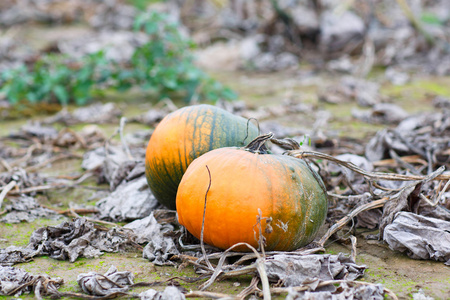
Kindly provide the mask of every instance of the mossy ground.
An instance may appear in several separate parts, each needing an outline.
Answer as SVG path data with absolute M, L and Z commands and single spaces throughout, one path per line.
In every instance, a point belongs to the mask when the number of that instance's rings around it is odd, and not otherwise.
M 372 283 L 380 283 L 387 288 L 395 292 L 399 299 L 411 299 L 413 294 L 422 289 L 426 295 L 438 299 L 450 299 L 450 267 L 441 262 L 425 260 L 415 260 L 411 259 L 405 254 L 390 250 L 387 245 L 382 242 L 371 240 L 368 241 L 364 239 L 365 234 L 357 234 L 358 242 L 356 263 L 360 265 L 366 265 L 368 268 L 365 273 L 364 277 L 359 280 Z M 347 253 L 351 251 L 349 246 L 334 243 L 326 247 L 327 253 L 336 254 L 340 252 Z M 375 230 L 372 234 L 378 233 Z

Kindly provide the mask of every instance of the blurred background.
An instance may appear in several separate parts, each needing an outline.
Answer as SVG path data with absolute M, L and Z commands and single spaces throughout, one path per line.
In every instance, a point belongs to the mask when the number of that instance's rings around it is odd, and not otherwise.
M 351 75 L 358 79 L 369 78 L 376 74 L 394 85 L 405 85 L 418 74 L 442 77 L 450 73 L 450 7 L 447 0 L 368 0 L 364 1 L 310 0 L 169 0 L 165 1 L 149 0 L 2 0 L 0 4 L 0 79 L 2 107 L 24 101 L 82 105 L 101 95 L 99 91 L 107 89 L 125 91 L 133 87 L 146 91 L 158 99 L 169 98 L 182 99 L 185 103 L 237 99 L 236 89 L 228 89 L 205 72 L 220 80 L 223 72 L 241 71 L 259 73 L 271 73 L 289 70 L 298 77 L 313 72 L 325 72 L 334 76 Z M 324 101 L 340 101 L 334 96 L 324 97 Z M 363 105 L 372 105 L 373 99 L 365 99 Z M 359 82 L 355 81 L 350 86 L 357 86 Z
M 112 101 L 119 106 L 118 114 L 130 117 L 152 108 L 165 108 L 163 114 L 185 104 L 215 103 L 245 117 L 272 121 L 274 125 L 263 128 L 287 137 L 308 133 L 320 140 L 320 129 L 327 129 L 332 136 L 349 135 L 357 137 L 371 136 L 384 125 L 396 124 L 411 114 L 449 106 L 450 86 L 450 7 L 447 0 L 368 0 L 364 1 L 310 0 L 107 0 L 3 0 L 0 4 L 0 117 L 6 120 L 58 112 L 62 109 Z M 160 119 L 153 114 L 147 124 L 152 125 Z M 279 124 L 292 128 L 280 130 Z

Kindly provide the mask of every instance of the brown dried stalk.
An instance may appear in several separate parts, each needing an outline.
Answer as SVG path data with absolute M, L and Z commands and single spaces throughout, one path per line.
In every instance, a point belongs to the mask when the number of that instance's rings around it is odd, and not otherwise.
M 12 171 L 12 168 L 8 162 L 4 159 L 0 157 L 0 164 L 5 170 L 9 172 Z
M 331 280 L 327 281 L 323 281 L 318 284 L 316 288 L 331 285 L 345 283 L 349 285 L 364 286 L 374 285 L 376 284 L 365 282 L 360 281 L 340 280 Z M 286 293 L 290 290 L 301 292 L 302 291 L 306 291 L 310 289 L 310 286 L 300 286 L 296 287 L 279 287 L 270 289 L 271 294 L 282 294 Z M 398 300 L 397 296 L 390 290 L 384 287 L 383 288 L 385 293 L 395 300 Z
M 75 140 L 76 139 L 83 149 L 87 149 L 88 148 L 86 140 L 78 133 L 72 129 L 67 127 L 65 127 L 59 131 L 57 138 L 54 140 L 56 141 L 60 140 L 66 132 L 74 136 Z
M 420 155 L 409 155 L 407 156 L 400 156 L 401 160 L 410 164 L 413 163 L 418 164 L 425 165 L 429 164 L 424 160 L 422 159 Z M 396 160 L 392 158 L 388 159 L 385 159 L 373 162 L 374 167 L 391 166 L 397 166 L 398 164 Z
M 17 184 L 15 180 L 11 181 L 5 186 L 0 194 L 0 208 L 1 208 L 3 201 L 3 200 L 6 196 L 10 190 L 12 190 L 16 185 Z
M 193 291 L 186 294 L 185 295 L 186 298 L 202 298 L 221 299 L 233 299 L 234 297 L 230 295 L 226 294 L 213 292 L 201 291 Z
M 26 154 L 22 157 L 10 163 L 9 166 L 12 167 L 18 166 L 22 163 L 27 161 L 30 159 L 31 159 L 33 152 L 38 149 L 42 149 L 42 144 L 40 143 L 36 143 L 28 147 Z M 9 169 L 8 171 L 10 171 Z
M 127 120 L 125 117 L 121 117 L 120 121 L 119 132 L 120 137 L 121 141 L 126 153 L 129 160 L 134 160 L 129 147 L 128 144 L 127 144 L 123 134 L 124 128 Z
M 24 169 L 28 172 L 31 172 L 36 171 L 49 164 L 51 164 L 57 161 L 67 159 L 78 159 L 82 158 L 82 156 L 78 154 L 70 153 L 66 153 L 68 154 L 61 154 L 53 157 L 36 165 L 31 166 Z
M 253 277 L 251 282 L 250 285 L 240 292 L 236 297 L 238 300 L 242 299 L 242 300 L 246 298 L 248 296 L 259 290 L 258 286 L 257 286 L 259 282 L 259 278 L 257 277 Z
M 109 189 L 99 187 L 91 186 L 83 186 L 76 184 L 52 184 L 54 185 L 49 185 L 35 186 L 33 187 L 10 191 L 8 194 L 13 195 L 27 194 L 30 193 L 34 192 L 38 192 L 55 189 L 74 188 L 82 188 L 86 189 L 104 191 L 102 190 L 107 190 Z
M 120 227 L 118 228 L 122 227 L 118 225 L 118 224 L 106 221 L 104 221 L 87 217 L 83 217 L 87 220 L 93 223 L 97 223 L 105 225 L 113 226 L 114 227 Z M 74 208 L 70 206 L 69 210 L 72 216 L 79 218 L 83 218 L 76 212 Z M 140 248 L 142 248 L 141 246 Z
M 204 259 L 207 265 L 210 270 L 214 270 L 214 269 L 211 264 L 207 257 L 205 248 L 204 243 L 204 230 L 205 220 L 207 201 L 207 195 L 210 189 L 212 183 L 211 174 L 211 173 L 208 166 L 206 164 L 206 168 L 208 172 L 209 178 L 209 182 L 208 187 L 205 194 L 204 206 L 202 223 L 201 234 L 200 236 L 201 248 L 203 256 Z
M 68 216 L 72 216 L 76 217 L 76 215 L 73 215 L 73 211 L 74 212 L 78 215 L 83 214 L 88 214 L 97 213 L 100 211 L 96 208 L 83 208 L 75 209 L 59 210 L 50 206 L 39 204 L 43 207 L 53 211 L 59 214 L 65 215 Z
M 347 168 L 365 177 L 370 180 L 381 180 L 404 181 L 423 180 L 427 178 L 427 176 L 413 175 L 407 175 L 391 173 L 373 172 L 369 172 L 356 166 L 356 165 L 350 162 L 340 160 L 334 157 L 320 152 L 313 151 L 291 150 L 286 152 L 289 155 L 298 158 L 308 158 L 323 159 L 328 160 Z M 432 180 L 450 180 L 450 174 L 441 174 L 436 177 Z M 437 170 L 446 169 L 443 166 Z
M 325 234 L 317 243 L 319 247 L 324 247 L 325 242 L 335 233 L 341 229 L 349 222 L 360 213 L 369 210 L 383 207 L 386 202 L 390 199 L 386 197 L 379 200 L 376 200 L 358 207 L 353 210 L 348 214 L 344 217 L 338 221 L 331 227 L 328 230 Z
M 221 257 L 215 270 L 210 279 L 200 286 L 200 290 L 203 290 L 209 287 L 219 276 L 223 271 L 223 265 L 227 256 L 225 255 L 233 249 L 240 246 L 245 246 L 249 248 L 257 257 L 256 262 L 251 265 L 252 266 L 243 267 L 248 270 L 257 270 L 259 274 L 261 281 L 263 289 L 263 296 L 265 300 L 271 299 L 270 288 L 269 281 L 265 270 L 264 259 L 258 252 L 255 248 L 250 245 L 246 243 L 237 243 L 226 250 Z M 235 277 L 238 274 L 234 274 Z
M 354 235 L 350 236 L 351 244 L 352 246 L 351 257 L 354 262 L 356 262 L 357 248 L 356 249 L 357 245 L 357 239 Z

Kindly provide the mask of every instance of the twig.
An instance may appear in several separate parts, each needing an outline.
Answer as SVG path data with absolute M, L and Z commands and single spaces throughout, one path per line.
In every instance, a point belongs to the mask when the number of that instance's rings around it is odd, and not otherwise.
M 425 152 L 420 148 L 415 145 L 406 139 L 399 131 L 395 130 L 390 130 L 387 132 L 391 132 L 396 137 L 402 141 L 410 150 L 420 155 L 421 157 L 426 158 L 427 156 L 426 152 Z M 399 0 L 402 1 L 404 0 Z
M 309 151 L 294 150 L 290 151 L 287 151 L 288 155 L 298 158 L 310 158 L 323 159 L 331 161 L 349 169 L 355 172 L 373 180 L 382 180 L 403 181 L 407 181 L 422 180 L 427 178 L 427 176 L 410 175 L 406 175 L 393 173 L 369 172 L 356 166 L 356 165 L 350 162 L 340 160 L 332 156 L 319 152 L 313 151 Z M 437 176 L 432 180 L 450 180 L 450 174 L 441 174 Z M 442 166 L 441 168 L 446 168 Z
M 178 108 L 171 99 L 166 97 L 167 98 L 165 98 L 159 103 L 163 103 L 169 110 L 170 111 L 172 112 L 178 109 Z
M 74 184 L 75 185 L 81 184 L 82 182 L 91 177 L 94 175 L 92 172 L 87 172 L 84 174 L 75 181 Z
M 203 273 L 207 274 L 211 274 L 211 270 L 206 266 L 198 262 L 200 260 L 196 257 L 192 257 L 187 255 L 181 254 L 177 255 L 175 255 L 170 259 L 174 260 L 181 259 L 183 262 L 183 264 L 186 263 L 192 264 L 195 267 L 202 270 Z
M 3 167 L 9 172 L 13 169 L 12 168 L 8 163 L 7 161 L 0 157 L 0 162 Z
M 60 210 L 44 205 L 41 204 L 41 206 L 56 212 L 56 213 L 68 216 L 71 215 L 76 216 L 72 214 L 72 211 L 74 211 L 77 215 L 84 214 L 98 213 L 100 211 L 96 208 L 86 208 L 74 209 Z
M 238 294 L 236 298 L 239 299 L 244 299 L 248 296 L 254 292 L 258 290 L 258 288 L 257 286 L 259 281 L 258 277 L 253 277 L 251 282 L 250 285 L 243 290 Z
M 444 187 L 440 192 L 438 197 L 437 198 L 435 202 L 436 204 L 440 201 L 443 196 L 443 195 L 450 186 L 450 180 L 448 181 L 447 182 Z
M 118 224 L 110 222 L 99 220 L 87 217 L 83 217 L 88 221 L 89 221 L 93 223 L 97 223 L 107 225 L 118 227 L 120 228 L 121 226 L 118 225 Z M 84 218 L 82 217 L 80 216 L 70 204 L 69 210 L 73 216 L 78 218 Z
M 207 195 L 210 189 L 212 183 L 211 174 L 208 166 L 206 164 L 206 168 L 208 172 L 209 178 L 209 182 L 208 187 L 205 194 L 204 207 L 201 232 L 200 238 L 201 248 L 203 256 L 204 259 L 208 267 L 212 270 L 214 270 L 214 269 L 209 261 L 207 257 L 203 239 L 204 237 L 204 230 L 205 220 L 207 201 Z
M 420 177 L 420 174 L 412 165 L 407 162 L 402 160 L 402 159 L 393 149 L 389 149 L 389 153 L 392 158 L 402 167 L 411 171 L 414 175 L 419 175 Z
M 215 281 L 222 271 L 222 267 L 225 260 L 227 256 L 225 255 L 233 249 L 240 246 L 245 246 L 252 250 L 257 257 L 256 262 L 250 266 L 245 267 L 247 268 L 254 267 L 258 272 L 262 283 L 263 289 L 264 300 L 268 300 L 271 299 L 269 281 L 265 269 L 264 260 L 261 256 L 256 249 L 247 243 L 240 242 L 234 245 L 229 248 L 223 253 L 213 274 L 210 279 L 201 285 L 200 289 L 203 290 L 210 286 Z
M 392 189 L 394 188 L 387 188 L 380 185 L 376 182 L 371 182 L 372 185 L 373 183 L 373 187 L 374 187 L 387 192 L 397 192 L 401 190 L 403 188 Z
M 36 143 L 28 147 L 26 154 L 22 157 L 14 161 L 10 164 L 11 166 L 12 167 L 20 165 L 21 163 L 26 161 L 30 159 L 31 158 L 34 151 L 34 150 L 43 148 L 41 143 Z
M 38 170 L 48 164 L 54 163 L 55 162 L 59 160 L 72 158 L 76 158 L 78 159 L 82 158 L 82 156 L 78 154 L 70 153 L 66 154 L 61 154 L 57 156 L 51 158 L 36 165 L 31 166 L 24 169 L 28 172 L 32 172 Z
M 87 149 L 87 143 L 83 137 L 71 128 L 66 127 L 59 131 L 56 141 L 60 139 L 65 133 L 69 133 L 73 135 L 75 138 L 80 144 L 83 149 Z
M 230 278 L 234 278 L 238 276 L 251 274 L 253 275 L 257 273 L 257 271 L 258 271 L 255 263 L 253 263 L 253 264 L 242 267 L 238 269 L 234 269 L 221 273 L 218 277 L 218 279 Z M 235 265 L 231 265 L 233 266 L 228 266 L 231 268 Z
M 39 192 L 54 189 L 75 188 L 80 188 L 96 190 L 107 190 L 107 189 L 99 187 L 91 186 L 83 186 L 75 184 L 68 185 L 66 184 L 57 184 L 53 185 L 50 185 L 36 186 L 15 191 L 10 191 L 9 194 L 14 195 L 26 194 L 34 192 Z
M 359 77 L 365 78 L 370 72 L 372 69 L 375 62 L 375 48 L 374 43 L 370 35 L 368 34 L 367 34 L 364 40 L 362 54 L 358 68 L 358 69 L 355 75 Z
M 327 193 L 329 197 L 340 199 L 348 199 L 350 196 L 354 198 L 355 199 L 361 199 L 366 197 L 367 196 L 363 194 L 357 195 L 341 195 L 328 192 L 329 193 Z
M 123 133 L 125 124 L 126 124 L 127 119 L 125 117 L 121 117 L 120 121 L 119 132 L 121 141 L 129 160 L 134 160 L 134 159 L 124 137 Z
M 315 247 L 317 248 L 313 248 L 307 249 L 301 248 L 294 251 L 290 252 L 290 255 L 302 255 L 300 256 L 312 254 L 319 252 L 325 252 L 325 248 L 321 247 Z M 268 253 L 272 255 L 272 252 Z M 279 254 L 284 254 L 282 253 L 276 253 Z
M 366 286 L 375 285 L 372 283 L 364 282 L 360 281 L 340 280 L 331 280 L 327 281 L 323 281 L 318 284 L 317 287 L 323 287 L 329 285 L 339 284 L 344 283 L 351 285 L 357 285 Z M 309 290 L 311 287 L 307 285 L 303 285 L 305 286 L 289 287 L 282 287 L 274 288 L 270 289 L 270 292 L 274 294 L 283 294 L 288 292 L 291 290 L 300 292 Z M 385 293 L 389 295 L 392 299 L 397 300 L 398 300 L 397 296 L 390 290 L 384 287 L 383 288 Z
M 84 294 L 72 292 L 65 292 L 59 293 L 58 291 L 58 293 L 54 295 L 59 296 L 59 298 L 64 297 L 68 297 L 80 299 L 97 300 L 104 300 L 116 298 L 120 296 L 130 296 L 130 294 L 126 292 L 115 292 L 108 294 L 104 296 L 97 296 Z
M 11 191 L 10 194 L 13 195 L 27 194 L 32 192 L 36 192 L 48 190 L 56 188 L 56 189 L 60 188 L 64 188 L 68 186 L 66 185 L 46 185 L 42 186 L 36 186 L 15 191 Z
M 222 253 L 213 253 L 208 255 L 209 260 L 210 259 L 220 259 L 224 254 L 228 257 L 235 256 L 243 256 L 233 264 L 233 266 L 237 266 L 249 260 L 251 260 L 259 257 L 254 253 L 231 252 L 231 251 L 226 254 Z M 309 249 L 301 248 L 294 251 L 288 252 L 292 255 L 298 255 L 300 256 L 307 255 L 319 252 L 323 252 L 326 250 L 322 247 L 317 247 L 319 248 L 313 248 Z M 284 254 L 287 252 L 283 251 L 267 251 L 266 254 L 267 256 L 274 255 Z
M 444 193 L 448 188 L 450 185 L 450 179 L 445 185 L 443 189 L 441 190 L 440 191 L 438 195 L 435 199 L 434 201 L 431 201 L 422 194 L 420 194 L 421 199 L 422 199 L 432 206 L 433 207 L 434 207 L 438 204 Z
M 253 120 L 256 122 L 258 131 L 258 135 L 262 134 L 261 133 L 260 125 L 258 119 L 254 118 L 250 118 L 247 120 L 246 135 L 242 142 L 243 145 L 245 145 L 245 143 L 246 139 L 249 137 L 249 129 L 250 121 Z
M 324 247 L 325 242 L 335 233 L 345 226 L 348 222 L 352 220 L 355 216 L 364 211 L 383 207 L 386 202 L 390 199 L 386 197 L 381 199 L 377 200 L 371 202 L 360 206 L 356 208 L 349 213 L 344 217 L 338 221 L 331 227 L 328 230 L 322 238 L 317 243 L 319 247 Z
M 408 156 L 404 156 L 400 157 L 402 161 L 404 161 L 411 164 L 412 163 L 416 163 L 424 165 L 425 165 L 429 164 L 424 160 L 420 158 L 422 157 L 419 155 L 410 155 Z M 373 165 L 376 167 L 386 166 L 393 165 L 395 166 L 397 163 L 397 161 L 392 158 L 390 159 L 386 159 L 373 162 Z
M 5 186 L 0 194 L 0 208 L 1 208 L 3 201 L 6 196 L 10 190 L 12 190 L 17 183 L 15 182 L 17 181 L 12 180 Z
M 350 238 L 352 246 L 351 257 L 354 262 L 356 262 L 357 250 L 357 239 L 354 235 L 350 236 Z
M 263 258 L 259 257 L 256 261 L 256 267 L 258 271 L 261 281 L 263 289 L 263 299 L 266 300 L 270 300 L 271 298 L 270 287 L 269 282 L 265 268 L 265 266 Z
M 262 216 L 262 212 L 260 208 L 258 208 L 257 222 L 254 226 L 258 226 L 259 236 L 257 240 L 255 235 L 255 238 L 256 240 L 259 245 L 259 247 L 263 257 L 266 257 L 265 252 L 264 246 L 265 244 L 265 238 L 262 233 L 262 220 L 265 219 L 266 221 L 266 223 L 269 227 L 268 220 L 270 219 L 271 222 L 272 218 L 265 218 Z
M 185 295 L 186 298 L 203 298 L 222 299 L 234 299 L 234 297 L 227 294 L 211 292 L 199 291 L 193 291 L 186 294 Z
M 107 139 L 104 142 L 105 155 L 105 159 L 108 160 L 109 158 L 109 150 L 110 144 L 112 140 L 116 135 L 120 133 L 120 124 L 118 129 L 117 127 L 116 129 L 112 135 Z

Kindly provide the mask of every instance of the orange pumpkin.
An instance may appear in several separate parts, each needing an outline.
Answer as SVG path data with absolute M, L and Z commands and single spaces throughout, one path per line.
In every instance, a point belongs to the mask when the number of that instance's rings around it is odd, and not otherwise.
M 220 108 L 209 105 L 195 105 L 182 108 L 166 116 L 158 125 L 153 133 L 147 146 L 145 162 L 147 180 L 150 188 L 158 201 L 171 209 L 176 209 L 176 195 L 178 186 L 184 173 L 188 166 L 194 159 L 211 150 L 223 147 L 243 146 L 258 135 L 258 129 L 244 118 L 236 116 Z
M 318 174 L 308 167 L 303 160 L 284 155 L 265 154 L 254 150 L 260 149 L 261 145 L 257 143 L 249 148 L 224 148 L 211 151 L 193 161 L 182 178 L 176 199 L 179 222 L 193 235 L 200 239 L 205 201 L 205 195 L 210 183 L 210 188 L 207 194 L 204 227 L 204 242 L 224 250 L 239 242 L 245 242 L 257 248 L 260 228 L 265 239 L 265 250 L 292 251 L 311 242 L 325 219 L 328 205 L 326 194 L 322 188 L 323 184 Z M 259 226 L 257 219 L 260 210 L 263 214 Z M 209 168 L 211 176 L 211 183 L 208 172 Z M 238 250 L 247 250 L 244 246 Z

